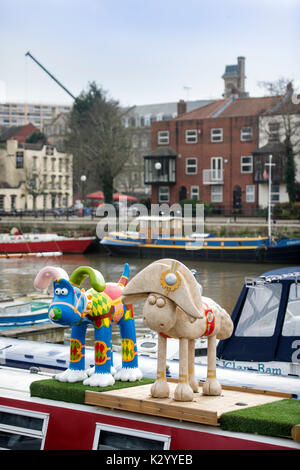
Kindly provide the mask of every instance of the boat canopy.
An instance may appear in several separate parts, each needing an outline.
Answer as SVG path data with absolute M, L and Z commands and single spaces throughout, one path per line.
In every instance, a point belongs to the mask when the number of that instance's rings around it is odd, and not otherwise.
M 233 361 L 267 361 L 300 362 L 300 267 L 291 267 L 267 272 L 258 278 L 246 279 L 242 291 L 231 316 L 234 323 L 234 330 L 231 337 L 218 343 L 217 358 Z

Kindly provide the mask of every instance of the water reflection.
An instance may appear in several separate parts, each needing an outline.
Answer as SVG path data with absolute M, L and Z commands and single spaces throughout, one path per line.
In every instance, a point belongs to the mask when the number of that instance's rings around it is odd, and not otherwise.
M 94 254 L 82 255 L 66 255 L 54 258 L 0 259 L 0 295 L 4 294 L 13 296 L 19 294 L 25 294 L 34 292 L 33 281 L 38 271 L 46 265 L 62 266 L 70 275 L 77 266 L 90 266 L 100 270 L 106 281 L 118 281 L 122 273 L 124 263 L 128 262 L 130 266 L 130 278 L 151 262 L 151 260 L 139 259 L 129 259 L 112 257 L 102 254 Z M 257 276 L 268 270 L 275 269 L 280 265 L 265 265 L 246 263 L 227 263 L 182 260 L 191 269 L 195 269 L 199 273 L 198 280 L 203 285 L 203 295 L 212 298 L 231 313 L 241 290 L 245 277 Z M 135 312 L 137 335 L 140 336 L 148 332 L 143 323 L 141 315 L 142 303 L 135 306 Z M 120 344 L 118 327 L 116 325 L 113 330 L 113 344 Z M 89 328 L 88 333 L 88 345 L 93 342 L 93 330 Z M 89 288 L 88 279 L 81 286 Z M 50 289 L 52 294 L 52 285 Z

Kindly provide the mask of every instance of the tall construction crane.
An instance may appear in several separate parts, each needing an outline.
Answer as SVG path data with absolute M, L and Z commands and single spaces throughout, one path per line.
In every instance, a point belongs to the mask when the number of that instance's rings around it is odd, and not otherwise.
M 76 99 L 72 93 L 55 78 L 34 56 L 33 57 L 29 51 L 25 54 L 25 56 L 29 56 L 32 60 L 44 70 L 57 84 L 65 91 L 75 100 Z

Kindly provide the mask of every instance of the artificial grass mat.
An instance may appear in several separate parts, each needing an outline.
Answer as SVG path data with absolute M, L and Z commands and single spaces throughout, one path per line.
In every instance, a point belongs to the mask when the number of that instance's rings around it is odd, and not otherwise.
M 149 378 L 142 378 L 142 380 L 131 382 L 116 381 L 114 385 L 105 387 L 94 387 L 83 385 L 83 382 L 71 383 L 60 382 L 55 379 L 38 380 L 30 384 L 30 394 L 37 397 L 73 403 L 81 404 L 85 404 L 85 390 L 91 391 L 102 392 L 148 384 L 154 382 L 154 380 Z
M 293 426 L 300 423 L 300 400 L 292 399 L 285 399 L 262 405 L 247 408 L 222 414 L 220 421 L 220 425 L 223 430 L 227 430 L 239 432 L 253 433 L 271 436 L 282 437 L 291 437 L 291 431 Z
M 236 432 L 252 433 L 278 437 L 291 437 L 291 432 L 294 425 L 300 424 L 300 400 L 292 399 L 285 399 L 262 405 L 250 407 L 221 414 L 219 422 L 221 429 Z M 60 382 L 54 379 L 38 380 L 31 383 L 30 390 L 32 396 L 73 403 L 81 404 L 85 404 L 85 390 L 101 392 L 147 384 L 155 382 L 149 378 L 142 378 L 141 380 L 133 382 L 128 382 L 116 381 L 113 386 L 103 387 L 97 387 L 85 386 L 82 382 L 74 383 L 66 383 Z

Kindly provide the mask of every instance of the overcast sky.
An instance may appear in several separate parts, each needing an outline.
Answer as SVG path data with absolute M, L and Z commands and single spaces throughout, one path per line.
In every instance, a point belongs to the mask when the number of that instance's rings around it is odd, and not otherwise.
M 10 101 L 67 104 L 72 104 L 72 99 L 41 69 L 25 54 L 28 50 L 75 96 L 88 88 L 88 83 L 94 81 L 123 105 L 134 105 L 169 102 L 181 99 L 202 99 L 221 98 L 223 91 L 222 75 L 226 64 L 236 64 L 238 56 L 246 56 L 246 90 L 253 96 L 262 96 L 265 92 L 256 84 L 260 81 L 274 81 L 281 77 L 292 78 L 300 87 L 300 0 L 0 0 L 0 99 Z

